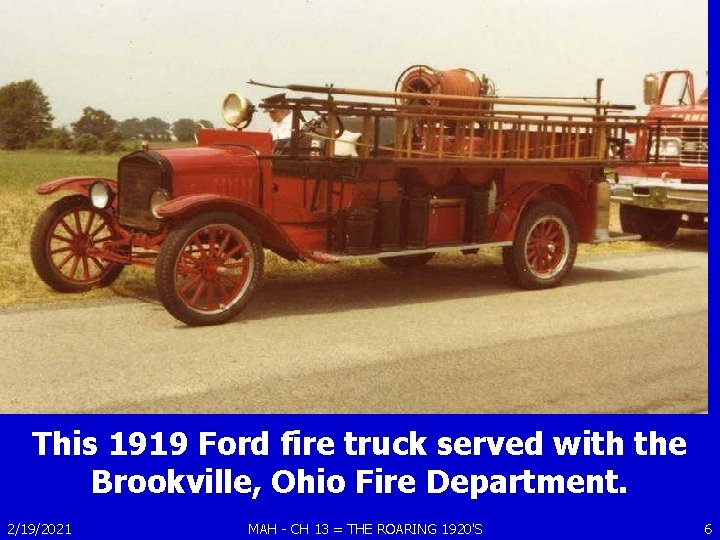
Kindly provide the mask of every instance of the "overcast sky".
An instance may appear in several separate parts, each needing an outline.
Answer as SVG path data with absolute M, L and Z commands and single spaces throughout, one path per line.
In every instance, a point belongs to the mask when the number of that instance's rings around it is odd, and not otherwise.
M 238 91 L 256 101 L 271 92 L 244 84 L 250 78 L 266 82 L 326 84 L 391 90 L 399 73 L 410 64 L 423 63 L 441 69 L 464 67 L 491 76 L 501 94 L 593 95 L 596 76 L 606 78 L 604 96 L 615 102 L 642 104 L 641 76 L 654 70 L 690 68 L 704 86 L 708 59 L 707 2 L 703 0 L 441 0 L 140 0 L 0 0 L 0 84 L 31 78 L 37 81 L 51 101 L 57 125 L 75 122 L 85 105 L 104 109 L 116 118 L 159 116 L 170 122 L 182 117 L 205 118 L 221 125 L 219 106 L 227 91 Z

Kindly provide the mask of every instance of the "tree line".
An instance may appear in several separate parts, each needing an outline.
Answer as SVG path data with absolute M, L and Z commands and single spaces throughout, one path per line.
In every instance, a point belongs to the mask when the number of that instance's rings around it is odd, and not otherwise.
M 105 111 L 88 106 L 84 108 L 79 119 L 70 125 L 71 131 L 65 127 L 52 128 L 53 117 L 51 113 L 50 102 L 36 82 L 31 80 L 8 83 L 0 89 L 0 147 L 11 150 L 26 148 L 30 146 L 46 148 L 65 149 L 75 149 L 81 153 L 98 150 L 102 150 L 109 153 L 121 149 L 124 140 L 170 141 L 173 135 L 180 142 L 192 141 L 198 125 L 208 128 L 214 127 L 211 121 L 182 118 L 170 124 L 158 117 L 140 119 L 136 117 L 118 121 Z

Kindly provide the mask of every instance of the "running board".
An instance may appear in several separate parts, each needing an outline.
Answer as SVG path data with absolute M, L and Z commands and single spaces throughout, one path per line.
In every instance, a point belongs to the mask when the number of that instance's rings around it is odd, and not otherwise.
M 513 243 L 509 241 L 501 242 L 477 243 L 447 246 L 438 246 L 420 249 L 410 249 L 398 251 L 390 251 L 355 254 L 329 253 L 316 251 L 312 253 L 312 258 L 326 262 L 336 262 L 361 259 L 366 258 L 382 258 L 408 256 L 420 254 L 470 250 L 484 248 L 510 247 Z
M 608 235 L 601 238 L 597 238 L 591 242 L 594 244 L 600 244 L 613 242 L 620 241 L 636 241 L 641 239 L 641 235 L 637 234 L 632 234 L 621 232 L 609 231 Z

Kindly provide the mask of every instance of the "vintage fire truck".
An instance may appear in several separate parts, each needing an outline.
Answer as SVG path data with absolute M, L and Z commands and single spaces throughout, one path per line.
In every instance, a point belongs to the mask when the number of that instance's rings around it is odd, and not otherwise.
M 634 153 L 641 163 L 617 167 L 617 183 L 612 185 L 612 200 L 620 204 L 621 227 L 628 233 L 638 233 L 646 240 L 672 240 L 680 227 L 696 229 L 708 229 L 708 95 L 707 88 L 697 96 L 693 74 L 685 69 L 647 75 L 644 79 L 644 102 L 650 107 L 647 118 L 648 129 L 640 132 L 636 138 Z
M 36 188 L 41 195 L 65 190 L 71 194 L 54 202 L 39 218 L 32 239 L 32 258 L 39 277 L 55 290 L 77 292 L 112 284 L 126 264 L 154 267 L 158 297 L 173 316 L 189 325 L 212 325 L 232 320 L 248 303 L 261 280 L 265 249 L 291 260 L 330 263 L 371 256 L 390 267 L 406 269 L 426 264 L 437 252 L 457 250 L 470 255 L 482 247 L 502 247 L 504 267 L 515 285 L 530 290 L 557 286 L 574 265 L 578 242 L 608 241 L 610 186 L 604 175 L 604 168 L 643 161 L 625 151 L 629 131 L 650 139 L 654 136 L 640 118 L 623 116 L 622 111 L 635 108 L 602 101 L 599 81 L 593 98 L 498 98 L 489 79 L 466 69 L 440 70 L 414 65 L 401 75 L 393 92 L 318 86 L 287 85 L 258 104 L 263 111 L 290 111 L 292 128 L 289 139 L 273 141 L 268 133 L 247 130 L 255 107 L 238 93 L 225 97 L 222 116 L 233 129 L 199 129 L 196 147 L 136 151 L 119 159 L 117 179 L 80 176 L 49 181 Z

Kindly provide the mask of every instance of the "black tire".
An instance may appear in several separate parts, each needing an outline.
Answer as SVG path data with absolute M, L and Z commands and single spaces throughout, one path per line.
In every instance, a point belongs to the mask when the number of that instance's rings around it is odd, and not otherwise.
M 416 268 L 425 265 L 434 257 L 435 253 L 423 253 L 419 254 L 402 256 L 384 257 L 378 259 L 383 264 L 388 267 L 400 269 L 407 269 Z
M 94 287 L 105 287 L 113 283 L 121 273 L 124 265 L 114 262 L 104 261 L 84 255 L 84 249 L 71 242 L 66 242 L 67 246 L 63 247 L 63 241 L 53 250 L 53 235 L 75 240 L 76 236 L 67 236 L 74 232 L 83 237 L 84 227 L 76 228 L 74 218 L 70 224 L 70 230 L 60 225 L 61 221 L 77 212 L 81 215 L 100 216 L 107 226 L 111 221 L 110 217 L 92 206 L 85 196 L 76 195 L 65 197 L 51 204 L 41 215 L 35 225 L 31 239 L 31 258 L 37 275 L 56 292 L 74 293 L 85 292 Z M 90 237 L 90 228 L 94 227 L 96 217 L 93 217 L 85 237 Z M 66 262 L 64 254 L 54 258 L 55 250 L 68 253 Z M 88 276 L 83 279 L 75 278 L 78 270 Z M 95 238 L 105 230 L 100 228 Z M 64 272 L 68 267 L 71 273 Z M 108 225 L 107 230 L 111 232 Z
M 624 204 L 620 206 L 620 217 L 621 227 L 624 232 L 634 234 L 640 234 L 642 239 L 648 241 L 668 241 L 674 238 L 680 226 L 681 222 L 682 214 L 678 212 L 638 207 Z
M 505 269 L 512 281 L 518 286 L 525 289 L 543 289 L 558 286 L 574 264 L 577 252 L 578 234 L 574 218 L 567 208 L 558 203 L 550 201 L 533 202 L 524 212 L 518 225 L 513 246 L 503 248 L 503 261 Z
M 239 216 L 226 212 L 211 212 L 194 217 L 171 231 L 160 250 L 155 271 L 155 281 L 160 300 L 169 313 L 189 326 L 215 325 L 225 323 L 237 316 L 249 303 L 258 285 L 263 271 L 264 255 L 261 240 L 253 228 Z M 241 274 L 232 274 L 230 270 L 237 270 Z

